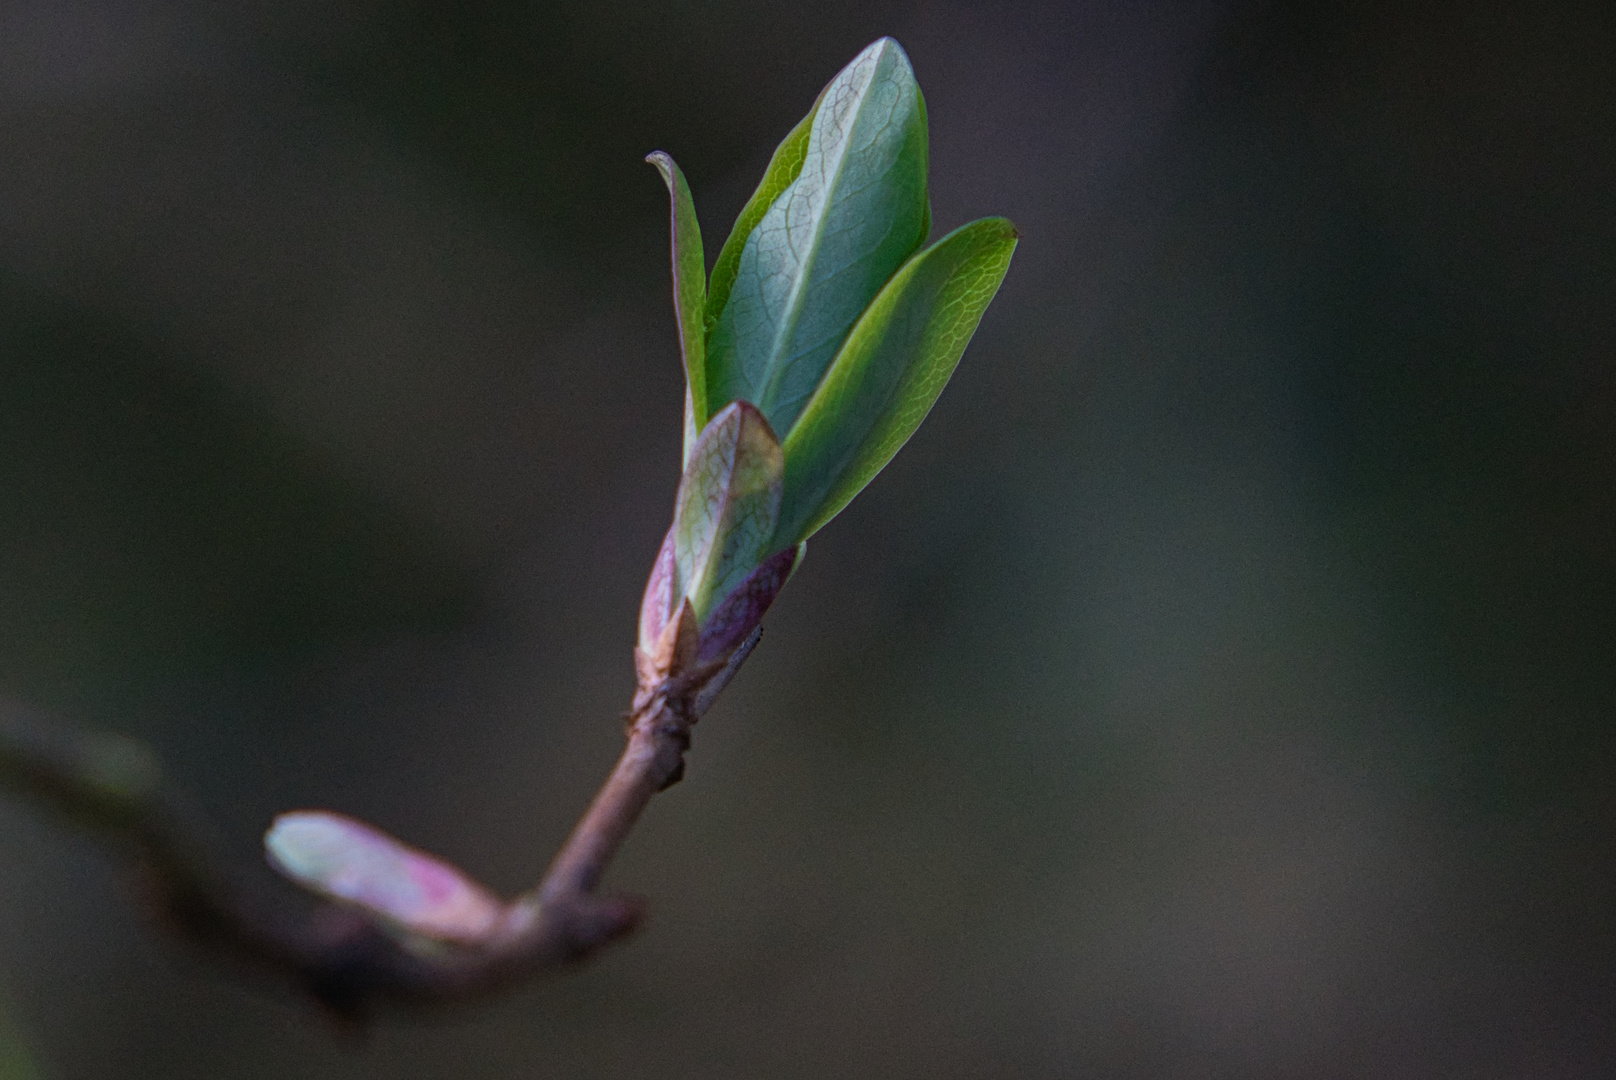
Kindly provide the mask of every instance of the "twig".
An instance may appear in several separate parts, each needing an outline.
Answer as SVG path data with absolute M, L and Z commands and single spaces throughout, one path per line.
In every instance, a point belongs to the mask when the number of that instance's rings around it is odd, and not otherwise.
M 285 887 L 273 888 L 261 868 L 232 867 L 219 855 L 208 828 L 164 779 L 157 759 L 141 745 L 119 736 L 87 733 L 48 723 L 18 707 L 0 708 L 0 781 L 129 847 L 152 906 L 174 928 L 211 949 L 276 973 L 346 1019 L 361 1020 L 375 1002 L 436 1003 L 471 999 L 544 970 L 575 962 L 636 929 L 645 909 L 638 899 L 600 895 L 596 891 L 611 860 L 654 794 L 681 779 L 691 728 L 748 656 L 762 632 L 756 628 L 725 662 L 696 669 L 691 658 L 660 666 L 656 681 L 643 680 L 627 722 L 626 745 L 614 769 L 536 887 L 502 906 L 498 920 L 474 941 L 449 941 L 412 931 L 363 906 L 337 900 L 297 898 Z

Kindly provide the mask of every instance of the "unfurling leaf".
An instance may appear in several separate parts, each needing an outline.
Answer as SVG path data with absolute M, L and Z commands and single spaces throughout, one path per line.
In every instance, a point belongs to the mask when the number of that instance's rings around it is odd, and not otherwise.
M 413 934 L 445 942 L 471 945 L 483 940 L 498 927 L 506 907 L 496 896 L 453 866 L 405 844 L 367 824 L 342 815 L 320 811 L 300 811 L 279 815 L 263 839 L 269 860 L 283 874 L 314 892 L 356 905 Z
M 713 606 L 749 576 L 767 553 L 774 533 L 782 493 L 783 461 L 780 446 L 763 415 L 747 402 L 733 402 L 712 419 L 698 438 L 681 482 L 673 525 L 674 571 L 677 593 L 691 603 L 697 618 L 704 619 Z
M 706 393 L 705 358 L 706 312 L 706 276 L 701 235 L 690 192 L 681 170 L 668 154 L 659 151 L 648 155 L 647 160 L 659 170 L 669 190 L 671 206 L 671 237 L 673 292 L 686 384 L 684 458 L 687 462 L 697 434 L 705 425 L 710 415 Z
M 922 422 L 946 384 L 1005 275 L 1018 238 L 1013 226 L 1003 218 L 987 218 L 960 228 L 910 260 L 883 289 L 859 321 L 784 444 L 787 479 L 776 544 L 803 541 L 837 514 L 890 460 Z
M 742 210 L 714 265 L 707 290 L 706 335 L 710 337 L 718 316 L 725 307 L 733 286 L 742 254 L 751 233 L 776 200 L 797 178 L 803 167 L 814 120 L 823 97 L 823 92 L 811 110 L 786 137 L 776 149 L 758 187 Z
M 885 282 L 923 241 L 928 218 L 926 187 L 927 142 L 925 108 L 906 55 L 889 37 L 870 45 L 827 86 L 815 108 L 797 172 L 747 231 L 737 258 L 732 255 L 733 236 L 715 270 L 710 313 L 714 321 L 707 343 L 707 397 L 714 405 L 742 399 L 758 406 L 776 431 L 788 432 L 858 317 Z M 781 149 L 787 163 L 796 162 L 796 132 Z

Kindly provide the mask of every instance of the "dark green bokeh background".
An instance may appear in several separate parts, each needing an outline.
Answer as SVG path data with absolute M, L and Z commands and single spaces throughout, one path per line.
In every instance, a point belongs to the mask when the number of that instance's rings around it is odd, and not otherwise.
M 1616 1070 L 1616 428 L 1616 38 L 1607 4 L 602 3 L 589 5 L 19 0 L 0 9 L 0 694 L 151 740 L 249 858 L 274 811 L 313 804 L 360 814 L 512 890 L 535 878 L 615 754 L 639 589 L 672 506 L 682 397 L 667 273 L 665 191 L 642 155 L 666 148 L 686 168 L 714 252 L 772 149 L 841 63 L 884 32 L 906 44 L 929 99 L 936 225 L 1006 213 L 1026 235 L 1005 287 L 934 416 L 884 476 L 818 538 L 745 675 L 700 729 L 686 782 L 658 800 L 611 877 L 655 903 L 644 935 L 581 970 L 439 1018 L 389 1017 L 367 1042 L 347 1041 L 279 992 L 241 986 L 139 921 L 101 849 L 12 802 L 0 803 L 0 989 L 48 1078 L 1592 1077 Z

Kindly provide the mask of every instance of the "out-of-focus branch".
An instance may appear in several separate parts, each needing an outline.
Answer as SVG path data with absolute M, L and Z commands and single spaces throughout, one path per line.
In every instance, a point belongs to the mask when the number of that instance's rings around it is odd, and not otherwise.
M 424 1004 L 472 999 L 541 971 L 577 961 L 635 929 L 644 913 L 641 901 L 596 892 L 607 867 L 654 794 L 680 779 L 693 725 L 744 661 L 761 634 L 756 629 L 723 664 L 663 666 L 656 682 L 643 681 L 628 718 L 626 745 L 614 768 L 537 887 L 507 902 L 493 900 L 492 917 L 475 935 L 438 933 L 363 902 L 301 896 L 247 867 L 233 867 L 219 855 L 208 828 L 164 777 L 160 764 L 144 746 L 120 736 L 82 732 L 42 720 L 22 708 L 0 706 L 0 782 L 121 844 L 134 860 L 144 895 L 164 922 L 210 950 L 276 974 L 345 1017 L 359 1019 L 379 1000 Z

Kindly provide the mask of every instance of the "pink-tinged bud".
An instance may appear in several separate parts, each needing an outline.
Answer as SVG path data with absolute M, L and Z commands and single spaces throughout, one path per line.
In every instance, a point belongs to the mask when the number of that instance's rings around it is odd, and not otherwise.
M 639 650 L 647 655 L 655 652 L 667 626 L 678 611 L 683 598 L 677 586 L 675 539 L 671 525 L 656 558 L 643 595 L 639 624 Z
M 477 944 L 498 928 L 507 907 L 491 892 L 453 866 L 401 842 L 366 823 L 338 814 L 320 811 L 300 811 L 279 815 L 263 839 L 270 863 L 284 875 L 314 892 L 359 906 L 412 933 L 456 944 Z
M 635 654 L 638 689 L 636 696 L 636 708 L 656 692 L 663 682 L 672 677 L 689 673 L 696 663 L 699 644 L 696 616 L 688 600 L 684 600 L 675 619 L 664 627 L 661 636 L 649 651 L 637 647 Z
M 792 572 L 799 555 L 799 548 L 792 547 L 767 559 L 732 592 L 721 600 L 702 626 L 697 662 L 704 665 L 723 659 L 736 649 L 757 626 Z

